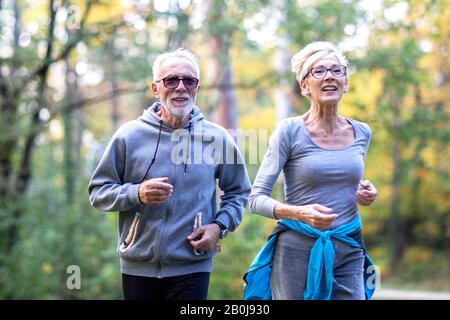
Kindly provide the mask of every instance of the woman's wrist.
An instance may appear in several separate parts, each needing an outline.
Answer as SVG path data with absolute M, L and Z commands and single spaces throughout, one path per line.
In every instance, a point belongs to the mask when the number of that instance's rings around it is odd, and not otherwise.
M 285 204 L 280 202 L 275 206 L 273 214 L 276 219 L 282 219 L 299 220 L 302 215 L 303 212 L 300 210 L 301 206 L 293 206 Z

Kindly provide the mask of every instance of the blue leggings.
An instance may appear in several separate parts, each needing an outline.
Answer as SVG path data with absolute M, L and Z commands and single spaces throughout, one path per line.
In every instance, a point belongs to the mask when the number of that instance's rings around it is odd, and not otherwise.
M 172 277 L 160 278 L 147 277 L 122 274 L 122 279 L 123 295 L 125 300 L 206 300 L 207 298 L 210 275 L 210 272 L 198 272 L 200 273 L 195 273 Z

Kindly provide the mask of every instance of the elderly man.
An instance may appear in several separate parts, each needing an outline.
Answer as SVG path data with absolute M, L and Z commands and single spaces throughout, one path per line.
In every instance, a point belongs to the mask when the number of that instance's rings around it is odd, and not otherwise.
M 121 266 L 124 299 L 202 300 L 207 298 L 210 273 L 212 269 L 212 258 L 217 252 L 217 242 L 241 223 L 251 186 L 242 156 L 230 135 L 221 127 L 205 120 L 195 102 L 199 87 L 200 70 L 196 57 L 187 50 L 181 49 L 158 56 L 154 62 L 152 91 L 158 101 L 144 111 L 140 117 L 121 126 L 111 139 L 104 154 L 89 183 L 89 193 L 91 204 L 101 211 L 119 211 L 119 237 L 118 250 Z M 218 211 L 216 204 L 216 181 L 223 193 Z

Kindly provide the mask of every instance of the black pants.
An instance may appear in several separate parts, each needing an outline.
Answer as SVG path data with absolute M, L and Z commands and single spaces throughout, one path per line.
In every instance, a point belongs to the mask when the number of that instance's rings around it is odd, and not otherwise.
M 210 275 L 208 272 L 198 272 L 200 273 L 195 273 L 178 276 L 162 278 L 144 277 L 125 274 L 122 274 L 122 282 L 124 299 L 127 300 L 206 300 L 207 298 Z

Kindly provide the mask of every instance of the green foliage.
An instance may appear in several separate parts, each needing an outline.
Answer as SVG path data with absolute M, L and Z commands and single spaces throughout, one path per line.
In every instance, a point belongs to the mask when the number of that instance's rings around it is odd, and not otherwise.
M 377 200 L 371 207 L 361 208 L 367 249 L 388 280 L 394 283 L 427 283 L 427 287 L 448 290 L 450 237 L 449 130 L 450 72 L 448 42 L 450 31 L 448 1 L 383 1 L 381 9 L 370 14 L 360 7 L 363 2 L 355 0 L 341 1 L 324 0 L 298 1 L 238 0 L 191 2 L 182 9 L 181 2 L 170 2 L 171 9 L 164 12 L 156 10 L 155 2 L 100 1 L 87 21 L 79 45 L 64 59 L 60 55 L 68 43 L 67 23 L 62 18 L 69 3 L 86 8 L 86 1 L 54 2 L 60 11 L 52 49 L 55 60 L 50 63 L 47 76 L 42 69 L 33 79 L 27 78 L 40 66 L 44 65 L 49 23 L 48 0 L 33 4 L 23 1 L 2 1 L 0 7 L 2 27 L 0 68 L 0 298 L 23 299 L 121 299 L 119 262 L 116 252 L 116 214 L 102 214 L 89 205 L 86 187 L 90 173 L 82 170 L 87 161 L 86 151 L 94 144 L 110 137 L 112 132 L 110 101 L 104 98 L 95 103 L 87 101 L 71 132 L 66 126 L 73 109 L 62 118 L 58 108 L 69 101 L 64 67 L 70 66 L 78 73 L 73 81 L 80 99 L 108 93 L 114 80 L 120 88 L 135 86 L 140 89 L 118 97 L 120 122 L 135 118 L 150 101 L 146 91 L 151 75 L 151 65 L 156 54 L 183 45 L 199 55 L 203 76 L 211 72 L 208 62 L 212 36 L 222 37 L 228 54 L 223 63 L 231 63 L 241 129 L 273 129 L 275 122 L 274 90 L 282 78 L 296 86 L 292 72 L 275 72 L 273 61 L 277 45 L 271 39 L 255 41 L 249 32 L 267 30 L 288 41 L 287 49 L 296 52 L 310 41 L 327 40 L 340 44 L 355 34 L 360 26 L 369 27 L 368 44 L 352 52 L 346 52 L 351 66 L 350 89 L 344 98 L 339 113 L 368 123 L 372 129 L 371 146 L 366 160 L 365 177 L 370 179 L 380 192 Z M 247 211 L 241 226 L 222 242 L 222 252 L 215 257 L 209 299 L 241 299 L 244 273 L 266 240 L 275 222 Z M 207 76 L 203 77 L 197 102 L 207 117 L 215 111 L 213 90 Z M 66 284 L 69 275 L 66 271 L 71 264 L 81 268 L 81 290 L 68 290 Z M 67 159 L 75 145 L 68 137 L 80 134 L 80 158 Z M 401 242 L 403 247 L 397 261 L 397 273 L 393 274 L 390 251 Z M 34 148 L 31 152 L 32 165 L 21 172 L 27 143 L 31 141 Z M 265 151 L 258 145 L 258 163 L 248 165 L 249 176 L 254 179 Z M 401 4 L 408 8 L 405 13 L 388 20 L 386 12 Z M 99 85 L 91 86 L 83 83 L 92 70 L 103 79 Z M 297 99 L 294 108 L 298 113 L 303 113 L 310 103 Z M 283 201 L 283 185 L 277 182 L 272 196 Z M 24 192 L 18 186 L 19 180 L 29 173 L 30 177 Z M 14 4 L 18 4 L 19 27 L 15 36 Z M 242 150 L 247 160 L 256 146 L 247 144 Z M 27 141 L 29 133 L 36 133 L 37 139 Z M 75 197 L 69 197 L 66 190 L 75 190 Z M 205 3 L 212 6 L 204 17 Z M 16 226 L 18 231 L 15 239 L 10 238 Z M 55 120 L 47 122 L 47 112 Z
M 345 38 L 346 34 L 344 30 L 347 25 L 356 25 L 359 19 L 364 19 L 364 12 L 360 11 L 357 6 L 358 2 L 354 0 L 342 2 L 329 0 L 323 1 L 316 1 L 314 4 L 306 5 L 301 1 L 289 0 L 287 9 L 288 17 L 285 27 L 283 29 L 285 34 L 288 34 L 293 46 L 297 50 L 308 43 L 313 41 L 322 40 L 338 42 Z
M 240 300 L 243 296 L 243 286 L 244 284 L 243 277 L 254 258 L 264 244 L 275 222 L 275 221 L 253 214 L 247 211 L 244 221 L 238 229 L 221 242 L 222 251 L 215 256 L 214 261 L 214 267 L 210 282 L 210 288 L 208 298 L 213 300 L 218 299 Z
M 449 256 L 441 251 L 430 249 L 432 248 L 418 245 L 417 245 L 415 246 L 411 246 L 406 250 L 405 255 L 398 268 L 402 271 L 395 275 L 386 277 L 385 282 L 392 285 L 403 286 L 408 283 L 411 286 L 422 288 L 426 290 L 441 291 L 450 291 L 450 279 L 448 275 L 450 267 Z
M 41 147 L 36 155 L 37 173 L 28 195 L 20 201 L 24 214 L 19 223 L 19 237 L 21 241 L 16 244 L 10 255 L 2 254 L 3 262 L 1 269 L 2 281 L 0 296 L 16 299 L 121 299 L 120 275 L 115 250 L 116 242 L 115 219 L 97 211 L 90 206 L 87 196 L 87 177 L 80 177 L 77 184 L 75 204 L 67 205 L 66 196 L 61 184 L 61 173 L 53 168 L 58 168 L 58 162 L 51 151 L 58 149 L 52 146 Z M 81 273 L 81 290 L 68 290 L 66 282 L 69 276 L 66 269 L 72 265 L 79 266 Z

